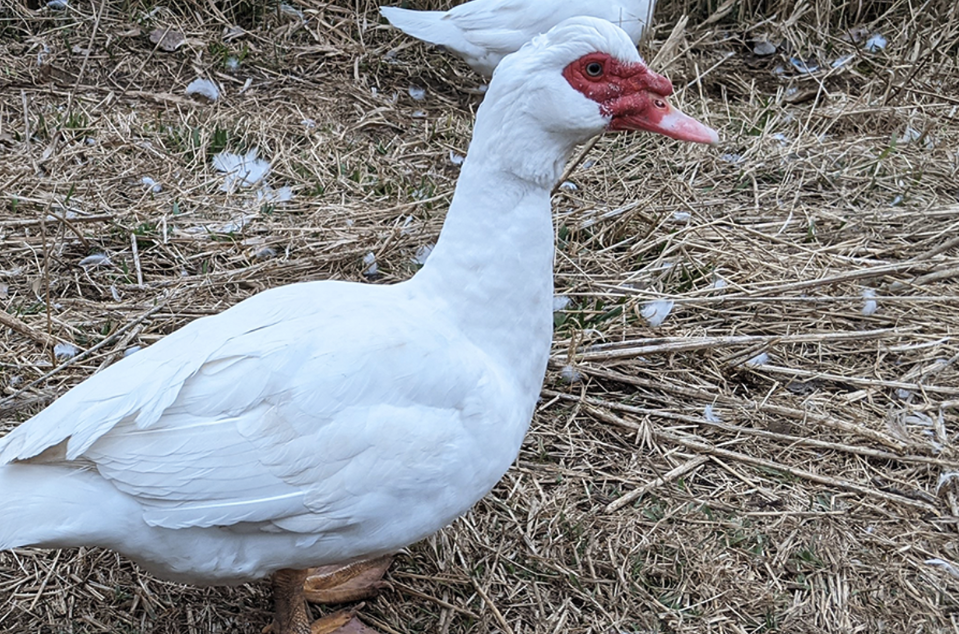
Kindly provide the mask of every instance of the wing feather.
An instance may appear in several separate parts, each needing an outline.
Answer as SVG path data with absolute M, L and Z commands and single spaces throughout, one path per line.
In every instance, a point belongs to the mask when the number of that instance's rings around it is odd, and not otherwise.
M 81 459 L 141 504 L 148 524 L 172 528 L 246 525 L 261 522 L 266 530 L 342 531 L 366 518 L 383 516 L 381 509 L 431 480 L 443 497 L 444 475 L 457 470 L 455 450 L 480 403 L 497 402 L 500 386 L 477 348 L 440 322 L 418 302 L 403 303 L 400 288 L 327 283 L 311 283 L 265 292 L 215 317 L 201 319 L 84 382 L 47 409 L 0 440 L 0 462 L 29 459 L 66 440 L 66 461 Z M 357 321 L 356 315 L 378 315 L 377 322 Z

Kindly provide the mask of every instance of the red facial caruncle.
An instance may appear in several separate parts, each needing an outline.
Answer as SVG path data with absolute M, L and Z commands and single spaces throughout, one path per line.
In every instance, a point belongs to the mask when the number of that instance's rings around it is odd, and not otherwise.
M 602 114 L 610 117 L 609 130 L 644 130 L 686 141 L 713 144 L 718 143 L 718 134 L 710 128 L 672 107 L 666 99 L 674 92 L 671 83 L 664 77 L 652 71 L 642 62 L 622 62 L 608 54 L 596 52 L 585 55 L 567 66 L 562 73 L 572 87 L 588 98 L 598 103 Z

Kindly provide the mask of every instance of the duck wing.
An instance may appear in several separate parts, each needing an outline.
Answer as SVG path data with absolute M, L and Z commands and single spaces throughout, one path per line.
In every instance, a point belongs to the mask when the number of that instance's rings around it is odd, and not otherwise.
M 94 376 L 0 440 L 0 464 L 15 461 L 45 462 L 91 468 L 141 505 L 147 524 L 171 528 L 222 526 L 263 522 L 292 531 L 322 532 L 365 521 L 408 495 L 443 495 L 451 473 L 470 466 L 461 462 L 475 434 L 473 428 L 504 403 L 503 383 L 482 352 L 433 315 L 428 303 L 404 301 L 403 285 L 380 287 L 330 282 L 293 285 L 262 293 L 218 315 L 197 321 Z

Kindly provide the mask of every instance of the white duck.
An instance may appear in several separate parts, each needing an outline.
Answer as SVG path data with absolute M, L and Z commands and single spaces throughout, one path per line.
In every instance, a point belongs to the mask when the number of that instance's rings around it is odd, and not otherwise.
M 605 19 L 623 28 L 634 43 L 638 43 L 651 18 L 655 0 L 471 0 L 446 11 L 419 11 L 387 6 L 380 7 L 381 13 L 393 26 L 418 39 L 445 48 L 462 59 L 478 73 L 488 78 L 506 55 L 516 51 L 536 35 L 543 33 L 564 20 L 578 16 L 591 16 Z
M 516 458 L 541 387 L 551 343 L 553 235 L 549 195 L 574 147 L 605 130 L 646 130 L 694 142 L 716 142 L 716 132 L 668 106 L 671 83 L 646 68 L 628 35 L 607 21 L 580 17 L 559 25 L 501 63 L 477 116 L 473 139 L 439 241 L 423 268 L 410 281 L 390 286 L 325 281 L 288 285 L 261 293 L 216 316 L 200 319 L 86 380 L 0 440 L 0 550 L 31 545 L 45 547 L 100 546 L 120 552 L 160 577 L 196 584 L 230 584 L 273 575 L 276 600 L 275 634 L 310 633 L 303 590 L 307 567 L 361 561 L 391 553 L 433 533 L 461 515 L 492 488 Z

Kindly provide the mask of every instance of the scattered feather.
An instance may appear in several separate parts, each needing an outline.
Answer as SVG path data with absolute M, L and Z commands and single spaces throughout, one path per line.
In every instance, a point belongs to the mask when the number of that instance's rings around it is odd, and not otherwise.
M 0 283 L 0 299 L 6 299 L 9 295 L 9 285 L 6 283 Z
M 885 49 L 887 45 L 887 41 L 885 37 L 879 33 L 875 33 L 867 40 L 864 46 L 865 50 L 872 53 Z
M 900 142 L 905 144 L 908 143 L 912 143 L 918 140 L 921 136 L 921 132 L 908 125 L 899 139 Z
M 231 56 L 226 59 L 225 63 L 225 67 L 231 71 L 237 71 L 240 65 L 240 62 L 238 58 L 234 56 Z
M 811 380 L 803 381 L 798 380 L 790 381 L 784 386 L 789 392 L 800 395 L 808 395 L 814 393 L 820 389 L 823 383 L 812 378 Z
M 414 110 L 411 116 L 414 118 L 426 118 L 426 112 L 422 110 Z
M 452 164 L 457 166 L 462 165 L 465 160 L 465 156 L 456 153 L 452 150 L 450 150 L 449 155 L 449 159 Z
M 581 382 L 583 378 L 582 374 L 572 366 L 568 364 L 562 367 L 560 371 L 560 378 L 564 383 L 571 384 Z
M 704 411 L 704 418 L 707 422 L 714 423 L 718 423 L 722 422 L 721 417 L 716 413 L 712 404 L 706 404 Z
M 839 68 L 847 64 L 855 58 L 855 53 L 851 53 L 842 56 L 833 61 L 830 65 L 833 69 Z
M 765 57 L 774 54 L 777 50 L 777 46 L 766 40 L 761 40 L 754 45 L 753 52 L 756 56 Z
M 722 290 L 728 286 L 728 282 L 724 278 L 716 276 L 710 286 L 711 289 L 716 290 Z
M 283 186 L 278 189 L 274 189 L 267 184 L 263 184 L 256 192 L 256 201 L 258 204 L 288 202 L 293 198 L 292 188 L 289 186 Z
M 909 412 L 902 416 L 902 422 L 907 425 L 912 425 L 927 428 L 933 428 L 936 422 L 928 415 L 922 412 Z
M 560 184 L 559 189 L 570 191 L 576 191 L 580 188 L 573 182 L 568 180 Z
M 48 214 L 45 218 L 45 222 L 58 222 L 62 220 L 72 220 L 78 217 L 77 213 L 73 211 L 69 210 L 61 210 L 56 214 Z
M 75 346 L 73 344 L 61 342 L 56 344 L 53 351 L 56 358 L 59 360 L 69 359 L 74 357 L 79 353 L 79 349 Z
M 167 52 L 171 52 L 175 51 L 183 45 L 186 41 L 183 33 L 167 28 L 157 28 L 149 34 L 149 41 L 154 44 L 160 49 Z
M 142 346 L 137 345 L 127 348 L 124 352 L 122 357 L 127 357 L 132 355 L 141 350 Z
M 69 4 L 67 0 L 50 0 L 46 5 L 48 8 L 56 10 L 64 10 L 68 8 Z
M 264 179 L 269 172 L 270 166 L 268 161 L 258 158 L 258 148 L 253 148 L 243 156 L 223 151 L 213 157 L 213 166 L 219 171 L 225 173 L 225 183 L 220 187 L 220 191 L 231 192 L 237 187 L 252 187 Z
M 267 246 L 260 249 L 254 255 L 254 259 L 259 260 L 264 260 L 273 258 L 277 255 L 276 251 L 272 248 Z
M 140 182 L 147 187 L 154 193 L 158 193 L 162 191 L 162 185 L 158 183 L 150 177 L 143 177 Z
M 413 263 L 422 266 L 425 264 L 435 245 L 433 243 L 419 246 L 412 259 Z
M 935 143 L 931 135 L 930 135 L 908 125 L 898 141 L 903 144 L 908 144 L 920 142 L 925 149 L 935 149 Z
M 212 101 L 216 101 L 220 96 L 219 88 L 212 81 L 205 79 L 199 78 L 192 81 L 186 88 L 186 94 L 189 96 L 200 96 Z
M 308 129 L 312 129 L 316 127 L 316 121 L 313 119 L 308 118 L 302 120 L 301 123 L 303 125 Z
M 959 580 L 959 568 L 947 561 L 937 558 L 925 560 L 924 564 L 942 568 L 951 576 Z
M 256 215 L 246 215 L 245 216 L 241 216 L 210 230 L 213 233 L 228 235 L 237 233 L 243 229 Z
M 726 162 L 734 164 L 741 163 L 744 159 L 740 154 L 734 153 L 725 153 L 720 156 L 720 159 Z
M 553 312 L 557 312 L 564 311 L 571 304 L 571 300 L 568 296 L 562 295 L 554 295 L 553 300 Z
M 816 73 L 819 69 L 819 65 L 812 61 L 807 61 L 797 57 L 791 57 L 789 60 L 792 66 L 801 73 L 807 74 Z
M 901 400 L 908 401 L 914 396 L 913 392 L 904 388 L 897 388 L 895 391 L 896 396 Z
M 758 354 L 745 361 L 743 365 L 752 368 L 759 367 L 768 363 L 770 360 L 768 353 L 762 352 Z
M 369 251 L 362 259 L 363 265 L 366 267 L 362 274 L 368 277 L 374 277 L 378 272 L 378 267 L 375 254 Z
M 421 87 L 411 85 L 408 89 L 408 95 L 416 101 L 421 101 L 425 100 L 426 96 L 426 89 Z
M 672 311 L 675 305 L 674 300 L 665 299 L 661 299 L 646 303 L 641 310 L 641 315 L 647 322 L 650 327 L 657 327 L 661 325 Z
M 103 266 L 112 266 L 113 264 L 109 257 L 101 253 L 96 253 L 87 256 L 80 260 L 78 264 L 86 270 Z
M 942 488 L 944 486 L 948 484 L 954 480 L 959 480 L 959 472 L 944 472 L 939 477 L 936 489 L 937 494 Z
M 691 218 L 691 213 L 686 211 L 676 211 L 671 217 L 672 222 L 688 222 Z
M 861 311 L 864 316 L 872 316 L 878 309 L 878 305 L 876 299 L 876 290 L 869 288 L 867 288 L 862 290 L 862 296 L 865 300 Z
M 299 9 L 288 4 L 284 3 L 280 5 L 279 9 L 281 13 L 290 17 L 294 17 L 302 20 L 305 18 L 305 14 Z

